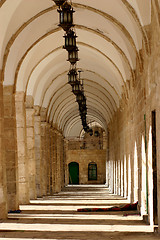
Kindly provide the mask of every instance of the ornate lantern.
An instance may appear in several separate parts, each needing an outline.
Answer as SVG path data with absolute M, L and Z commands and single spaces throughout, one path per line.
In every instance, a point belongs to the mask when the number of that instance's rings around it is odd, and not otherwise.
M 68 73 L 68 83 L 72 86 L 76 84 L 76 81 L 78 81 L 77 78 L 77 74 L 78 76 L 76 69 L 71 69 Z
M 62 6 L 63 4 L 66 0 L 53 0 L 58 7 Z
M 71 6 L 72 5 L 68 4 L 65 0 L 65 2 L 61 7 L 61 9 L 56 10 L 58 11 L 60 15 L 59 14 L 60 18 L 60 24 L 58 26 L 62 27 L 64 31 L 68 32 L 71 27 L 74 26 L 73 21 L 73 13 L 75 12 Z
M 81 86 L 80 81 L 78 80 L 76 80 L 74 84 L 73 86 L 72 84 L 72 92 L 76 95 L 80 93 L 82 89 Z
M 78 104 L 81 104 L 82 100 L 83 102 L 84 96 L 83 92 L 80 92 L 80 94 L 76 95 L 76 102 L 77 100 Z
M 69 30 L 65 36 L 64 35 L 65 41 L 65 45 L 62 47 L 68 51 L 72 51 L 77 48 L 76 45 L 76 39 L 77 37 L 74 31 L 73 30 Z
M 85 108 L 86 108 L 86 97 L 84 96 L 82 100 L 79 104 L 79 109 L 80 111 Z
M 77 47 L 71 51 L 68 52 L 68 60 L 73 66 L 78 60 L 79 62 L 78 55 L 78 51 L 79 51 Z

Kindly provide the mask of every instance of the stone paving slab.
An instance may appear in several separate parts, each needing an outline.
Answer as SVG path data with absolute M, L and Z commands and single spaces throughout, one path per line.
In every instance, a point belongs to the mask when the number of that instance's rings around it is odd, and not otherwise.
M 160 239 L 160 235 L 153 233 L 153 228 L 142 221 L 142 217 L 138 215 L 137 211 L 129 211 L 125 217 L 126 212 L 85 212 L 77 212 L 77 208 L 84 207 L 93 207 L 93 202 L 95 207 L 104 207 L 126 203 L 128 201 L 115 195 L 109 194 L 108 189 L 104 187 L 93 186 L 88 189 L 87 186 L 79 187 L 69 187 L 59 194 L 59 198 L 57 198 L 57 194 L 53 196 L 46 197 L 43 199 L 32 200 L 30 205 L 25 205 L 21 206 L 22 213 L 16 214 L 9 214 L 8 219 L 0 222 L 0 240 L 14 240 L 23 239 L 27 240 L 34 239 L 39 240 L 50 239 L 54 240 L 58 239 L 69 240 L 105 240 L 155 240 Z M 95 201 L 94 200 L 97 194 L 100 198 Z M 90 200 L 83 199 L 84 196 Z M 77 195 L 79 195 L 79 199 L 77 199 Z

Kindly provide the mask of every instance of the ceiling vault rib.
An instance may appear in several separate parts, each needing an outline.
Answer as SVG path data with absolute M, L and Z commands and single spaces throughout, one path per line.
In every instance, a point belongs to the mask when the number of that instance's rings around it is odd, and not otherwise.
M 67 108 L 68 103 L 70 106 L 73 102 L 72 101 L 72 99 L 70 100 L 66 102 L 64 102 L 66 103 L 62 105 L 63 102 L 61 102 L 61 104 L 62 106 L 57 115 L 55 118 L 55 122 L 57 123 L 57 118 L 61 116 L 63 111 L 66 106 Z M 100 103 L 106 111 L 110 117 L 112 116 L 112 112 L 108 105 L 107 106 L 106 104 L 107 108 L 103 105 Z M 51 121 L 52 123 L 54 119 L 54 115 L 56 114 L 56 110 L 57 112 L 59 107 L 60 109 L 60 105 L 58 105 L 54 112 L 54 114 Z M 92 97 L 87 97 L 88 101 L 91 99 L 93 100 L 97 100 Z M 105 103 L 104 100 L 99 97 L 102 102 Z M 63 99 L 63 101 L 67 99 L 69 97 L 65 97 L 67 98 Z M 89 92 L 85 90 L 86 94 L 87 93 Z M 97 97 L 94 93 L 93 95 Z M 51 112 L 53 108 L 53 104 L 52 107 Z M 88 93 L 92 94 L 91 92 Z M 60 98 L 60 97 L 61 96 L 57 97 Z M 108 110 L 109 108 L 109 112 Z
M 12 46 L 15 40 L 18 36 L 23 30 L 23 29 L 27 26 L 33 21 L 37 18 L 44 14 L 50 12 L 48 11 L 56 10 L 56 6 L 52 6 L 54 7 L 51 7 L 42 11 L 34 16 L 26 22 L 13 34 L 11 38 L 8 42 L 6 47 L 3 61 L 3 65 L 2 69 L 4 70 L 11 46 Z M 121 28 L 129 38 L 127 39 L 131 39 L 133 40 L 130 35 L 128 31 L 126 30 L 124 26 L 119 23 L 115 18 L 113 22 L 113 17 L 109 15 L 108 15 L 107 19 L 111 18 L 113 23 L 119 26 L 121 26 Z M 106 17 L 107 15 L 106 13 L 102 12 L 101 11 L 88 6 L 88 9 L 95 11 L 102 15 Z M 77 5 L 77 7 L 86 8 L 87 6 L 81 4 L 72 4 L 76 6 Z M 4 71 L 2 71 L 2 79 L 4 79 Z M 132 41 L 132 45 L 134 45 L 135 47 L 134 41 Z M 143 28 L 139 28 L 142 29 L 140 30 L 144 32 Z M 129 2 L 128 5 L 130 5 Z M 143 35 L 144 37 L 144 34 Z
M 120 54 L 128 66 L 130 70 L 132 79 L 133 80 L 135 79 L 135 75 L 133 70 L 128 59 L 126 55 L 120 47 L 113 41 L 108 37 L 105 35 L 94 29 L 81 25 L 75 25 L 76 28 L 81 29 L 86 29 L 84 30 L 89 31 L 95 34 L 96 34 L 104 39 L 108 42 L 111 43 Z
M 146 32 L 142 26 L 135 10 L 130 4 L 130 3 L 125 0 L 121 0 L 122 2 L 126 7 L 135 20 L 140 31 L 141 31 L 143 38 L 145 46 L 145 47 L 147 54 L 150 54 L 151 49 L 150 48 L 148 37 Z
M 23 24 L 22 25 L 12 36 L 8 42 L 6 46 L 4 55 L 3 59 L 2 68 L 2 79 L 4 79 L 4 71 L 6 64 L 7 60 L 10 50 L 10 49 L 12 46 L 14 42 L 18 36 L 24 29 L 26 27 L 32 22 L 39 17 L 44 14 L 50 11 L 55 10 L 56 10 L 56 6 L 52 6 L 54 7 L 51 7 L 42 11 L 31 18 Z
M 102 16 L 106 19 L 110 21 L 116 26 L 123 32 L 124 32 L 125 35 L 129 41 L 136 52 L 138 60 L 140 61 L 138 61 L 141 67 L 142 64 L 142 60 L 140 55 L 138 51 L 137 50 L 136 46 L 132 37 L 128 31 L 123 24 L 120 23 L 117 19 L 110 15 L 105 12 L 102 11 L 98 9 L 94 8 L 93 7 L 82 4 L 77 3 L 73 3 L 73 6 L 79 8 L 86 9 L 93 12 L 97 13 Z M 144 31 L 141 27 L 140 30 L 142 33 L 142 35 L 145 41 L 145 35 L 143 35 L 143 31 Z M 136 23 L 138 22 L 135 19 Z

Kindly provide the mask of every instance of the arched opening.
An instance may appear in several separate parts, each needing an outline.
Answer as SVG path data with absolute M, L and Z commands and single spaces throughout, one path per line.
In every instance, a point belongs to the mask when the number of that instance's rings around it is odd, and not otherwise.
M 79 184 L 79 164 L 76 162 L 72 162 L 68 164 L 69 168 L 69 184 L 73 184 L 71 185 L 75 184 Z
M 88 178 L 89 182 L 91 180 L 97 180 L 97 164 L 94 162 L 92 162 L 88 164 Z

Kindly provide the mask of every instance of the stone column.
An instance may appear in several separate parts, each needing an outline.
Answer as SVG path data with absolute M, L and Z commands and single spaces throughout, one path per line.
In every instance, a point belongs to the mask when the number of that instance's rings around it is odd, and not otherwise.
M 34 127 L 34 118 L 35 110 L 32 108 L 33 104 L 32 97 L 28 96 L 26 98 L 26 124 L 27 142 L 27 152 L 29 171 L 29 185 L 30 199 L 36 199 L 37 196 L 36 191 L 36 170 L 35 153 L 35 144 Z
M 28 167 L 28 163 L 26 145 L 26 115 L 24 101 L 24 93 L 22 92 L 17 92 L 15 96 L 16 117 L 17 129 L 17 146 L 18 166 L 18 172 L 19 192 L 19 203 L 22 204 L 29 204 L 29 184 Z
M 57 150 L 56 165 L 56 176 L 55 181 L 56 179 L 55 184 L 55 192 L 60 192 L 61 190 L 61 134 L 57 131 Z
M 53 193 L 53 130 L 54 129 L 50 128 L 50 195 L 54 194 Z
M 122 159 L 120 163 L 121 169 L 121 196 L 124 196 L 124 163 Z
M 52 176 L 53 188 L 53 192 L 56 192 L 56 168 L 57 154 L 57 135 L 55 130 L 53 130 L 53 167 Z
M 118 169 L 118 195 L 121 195 L 121 163 L 119 159 L 117 162 L 118 167 L 117 165 Z
M 47 195 L 50 195 L 50 125 L 51 124 L 47 123 L 46 130 L 46 161 L 47 173 L 47 177 L 46 175 L 47 179 Z
M 114 177 L 114 185 L 113 183 L 114 187 L 114 194 L 116 194 L 116 161 L 113 161 L 113 165 Z
M 126 154 L 124 157 L 124 197 L 127 198 L 127 174 L 128 170 L 127 172 L 127 167 Z
M 130 154 L 128 157 L 128 201 L 131 202 L 131 163 Z
M 4 136 L 4 120 L 3 103 L 3 85 L 1 81 L 0 82 L 0 177 L 1 175 L 0 180 L 0 219 L 6 219 L 7 217 L 7 194 L 6 173 L 6 167 L 5 158 L 4 153 L 5 155 L 4 146 L 3 138 Z
M 145 203 L 147 203 L 146 199 L 147 189 L 146 185 L 147 187 L 146 179 L 147 181 L 146 176 L 146 171 L 147 167 L 146 162 L 147 164 L 146 160 L 146 156 L 145 143 L 145 133 L 142 137 L 142 149 L 141 153 L 142 157 L 142 163 L 141 161 L 142 167 L 142 173 L 141 182 L 142 186 L 141 193 L 141 212 L 142 216 L 147 214 L 147 204 Z
M 61 152 L 60 163 L 60 169 L 61 183 L 61 190 L 64 188 L 65 176 L 64 177 L 65 171 L 65 167 L 64 163 L 65 165 L 64 160 L 64 139 L 62 134 L 60 135 L 61 137 L 61 147 L 60 154 Z
M 114 173 L 115 175 L 114 168 L 114 163 L 111 159 L 109 162 L 109 189 L 110 193 L 114 193 Z
M 42 173 L 42 192 L 43 196 L 46 196 L 47 194 L 47 160 L 46 145 L 46 131 L 47 123 L 45 122 L 41 122 L 41 149 L 42 163 L 41 167 Z
M 68 181 L 67 180 L 67 174 L 68 170 L 67 161 L 67 154 L 68 146 L 68 142 L 64 137 L 64 186 L 67 186 Z
M 38 112 L 36 107 L 35 111 L 34 122 L 34 126 L 35 142 L 35 154 L 36 170 L 36 187 L 37 197 L 42 197 L 43 193 L 42 192 L 42 162 L 41 143 L 41 119 L 39 113 L 39 109 Z
M 138 166 L 138 162 L 137 149 L 137 145 L 135 142 L 134 151 L 134 202 L 137 202 L 138 200 L 138 170 L 139 170 Z
M 5 86 L 4 89 L 3 93 L 4 99 L 4 137 L 5 157 L 6 165 L 7 185 L 7 194 L 8 206 L 8 210 L 17 210 L 19 207 L 18 183 L 18 178 L 17 149 L 17 138 L 16 129 L 15 108 L 15 99 L 13 95 L 13 86 Z
M 118 195 L 118 180 L 119 182 L 118 175 L 118 162 L 117 160 L 115 164 L 116 164 L 115 168 L 116 166 L 116 195 Z

